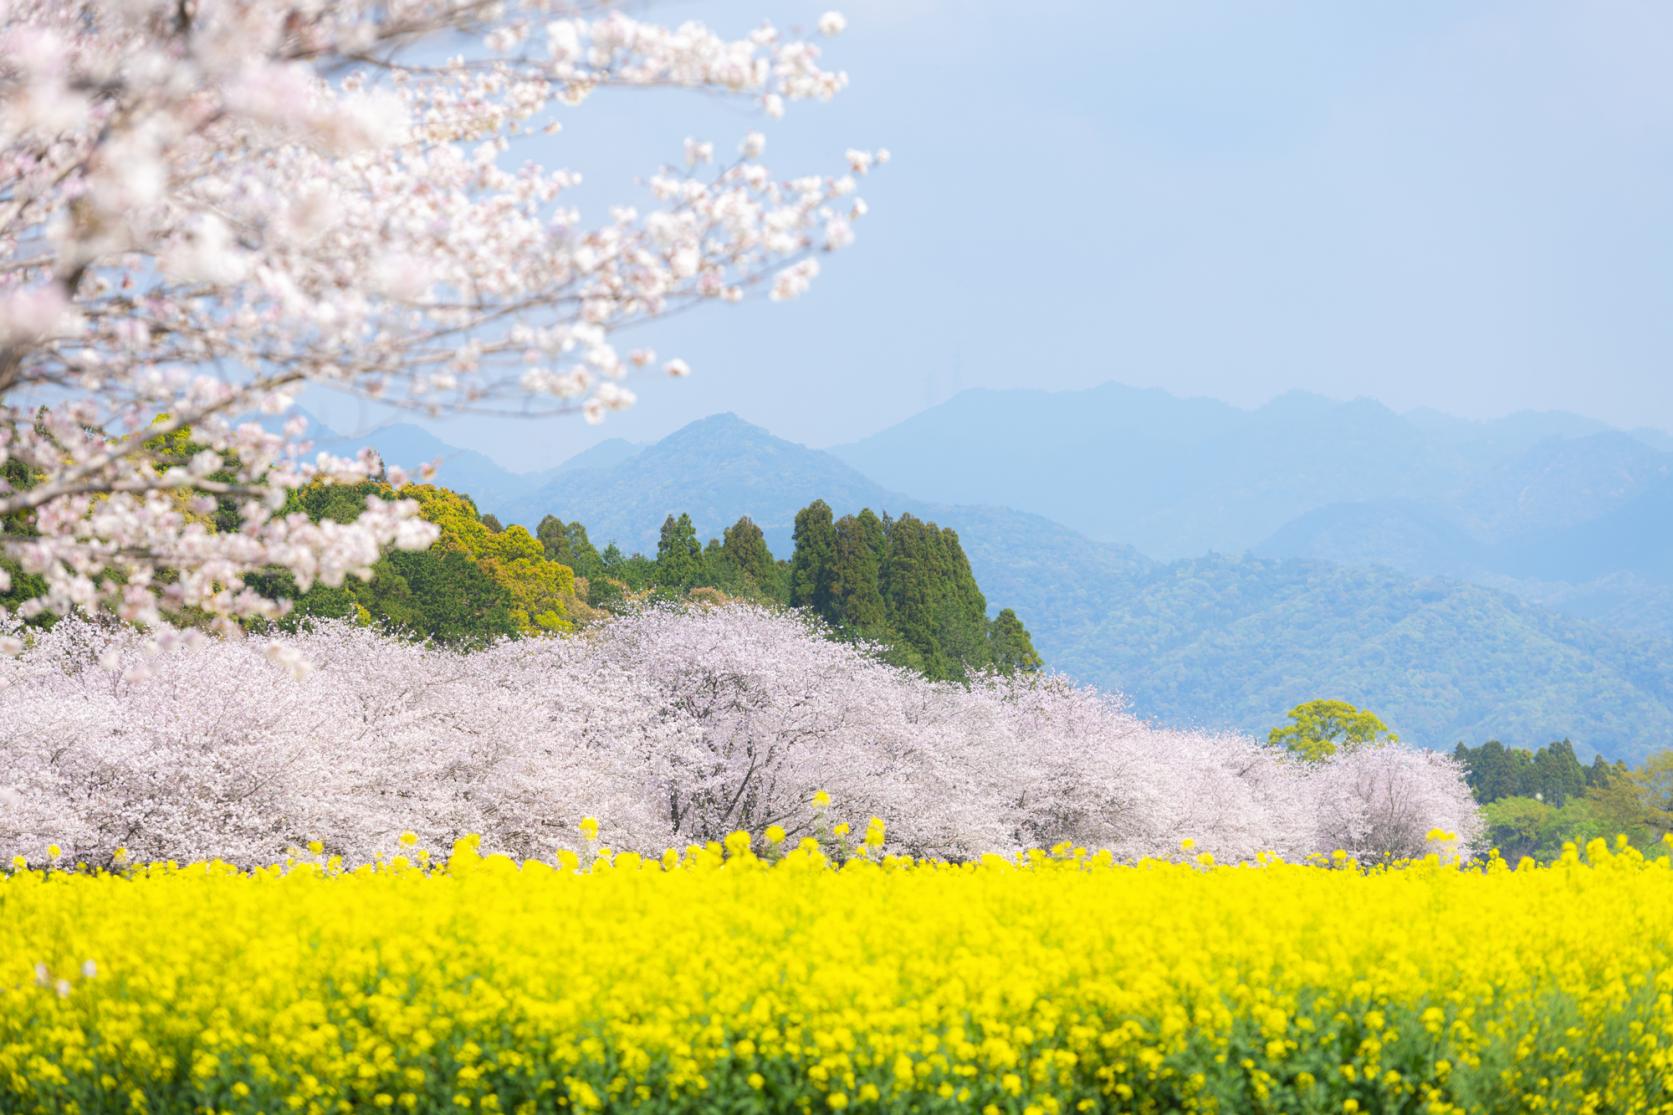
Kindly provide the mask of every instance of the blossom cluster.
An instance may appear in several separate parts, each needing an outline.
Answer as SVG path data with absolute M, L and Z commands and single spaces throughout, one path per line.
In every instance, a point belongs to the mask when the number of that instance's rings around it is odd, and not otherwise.
M 327 581 L 364 571 L 377 547 L 426 545 L 423 527 L 387 508 L 333 531 L 276 515 L 286 491 L 316 475 L 350 482 L 378 464 L 313 454 L 293 405 L 303 388 L 319 387 L 424 412 L 504 410 L 535 415 L 578 411 L 592 421 L 633 402 L 630 372 L 659 366 L 652 350 L 621 347 L 618 332 L 697 304 L 803 292 L 824 253 L 846 247 L 865 208 L 856 181 L 887 155 L 853 149 L 831 174 L 780 177 L 763 165 L 764 135 L 749 131 L 734 159 L 695 139 L 610 212 L 585 217 L 572 201 L 579 171 L 512 158 L 527 137 L 560 130 L 564 118 L 604 87 L 670 87 L 740 98 L 776 118 L 789 102 L 833 97 L 847 78 L 825 66 L 819 45 L 766 26 L 733 40 L 691 21 L 669 26 L 572 0 L 344 0 L 340 2 L 15 0 L 0 15 L 0 498 L 4 553 L 45 583 L 39 606 L 58 612 L 97 605 L 153 626 L 188 608 L 222 617 L 271 615 L 275 604 L 242 588 L 245 572 L 275 565 Z M 197 452 L 186 462 L 164 458 L 157 440 L 189 428 Z M 204 524 L 217 499 L 235 504 L 239 529 L 211 531 Z M 818 25 L 829 36 L 845 26 L 834 12 Z M 677 357 L 659 365 L 673 376 L 691 370 Z
M 1459 867 L 1433 855 L 1371 872 L 1274 862 L 1235 867 L 1145 861 L 1130 867 L 1079 848 L 953 865 L 871 854 L 834 866 L 813 839 L 785 849 L 739 835 L 656 858 L 598 852 L 587 867 L 563 854 L 516 862 L 461 840 L 451 853 L 401 846 L 383 866 L 352 870 L 317 856 L 243 873 L 222 864 L 147 864 L 100 874 L 26 868 L 0 877 L 0 1106 L 9 1111 L 348 1111 L 921 1112 L 1263 1112 L 1666 1112 L 1673 1057 L 1673 878 L 1667 861 L 1597 843 L 1548 867 Z
M 1150 856 L 1237 861 L 1341 852 L 1367 859 L 1422 853 L 1434 828 L 1456 834 L 1456 851 L 1467 855 L 1479 828 L 1472 799 L 1450 758 L 1397 745 L 1363 749 L 1311 764 L 1236 735 L 1157 729 L 1129 715 L 1114 701 L 1056 678 L 979 678 L 969 685 L 929 682 L 820 635 L 800 616 L 737 605 L 710 609 L 653 609 L 565 639 L 513 641 L 468 654 L 396 641 L 364 628 L 330 623 L 296 635 L 158 645 L 121 626 L 66 619 L 0 666 L 0 856 L 35 857 L 53 841 L 71 858 L 105 863 L 119 845 L 138 858 L 266 863 L 311 840 L 350 863 L 372 862 L 410 828 L 432 847 L 476 831 L 487 848 L 527 858 L 573 844 L 581 818 L 592 817 L 605 844 L 645 852 L 775 828 L 793 841 L 821 826 L 889 818 L 888 850 L 959 859 L 1066 840 L 1129 860 Z M 822 791 L 831 811 L 807 806 Z

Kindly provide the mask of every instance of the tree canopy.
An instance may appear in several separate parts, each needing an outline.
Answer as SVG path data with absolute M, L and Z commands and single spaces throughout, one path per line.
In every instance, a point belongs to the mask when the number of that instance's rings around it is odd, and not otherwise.
M 1350 750 L 1376 742 L 1393 742 L 1398 739 L 1375 714 L 1341 700 L 1319 699 L 1296 706 L 1288 714 L 1289 723 L 1272 729 L 1268 737 L 1269 745 L 1285 748 L 1309 761 L 1325 759 L 1342 750 Z
M 436 541 L 425 550 L 389 552 L 372 565 L 370 579 L 347 578 L 338 586 L 316 583 L 300 594 L 294 577 L 281 571 L 267 574 L 253 582 L 270 596 L 293 599 L 294 607 L 286 627 L 312 616 L 348 618 L 448 644 L 477 644 L 509 635 L 566 632 L 593 613 L 577 595 L 575 575 L 569 567 L 548 557 L 544 545 L 517 524 L 496 531 L 481 520 L 470 498 L 441 487 L 422 485 L 403 488 L 399 497 L 416 501 L 423 519 L 439 528 Z M 293 492 L 285 510 L 302 512 L 315 521 L 349 522 L 362 512 L 368 498 L 391 500 L 398 496 L 388 484 L 370 481 L 352 485 L 311 484 Z

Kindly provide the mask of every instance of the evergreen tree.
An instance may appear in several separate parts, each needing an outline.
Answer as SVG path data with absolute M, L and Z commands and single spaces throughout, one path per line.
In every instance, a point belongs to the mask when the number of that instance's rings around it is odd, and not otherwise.
M 722 555 L 761 594 L 769 598 L 777 598 L 779 594 L 779 565 L 767 545 L 761 528 L 746 515 L 724 531 L 721 547 Z
M 548 557 L 571 567 L 578 576 L 591 580 L 604 574 L 603 562 L 598 552 L 589 540 L 586 529 L 579 521 L 568 523 L 552 515 L 547 515 L 540 521 L 536 534 Z
M 944 583 L 939 608 L 939 636 L 945 655 L 959 666 L 959 677 L 967 669 L 985 669 L 992 663 L 986 600 L 977 583 L 967 557 L 954 529 L 942 528 L 937 539 L 940 567 L 943 571 Z
M 1545 745 L 1534 755 L 1533 764 L 1535 795 L 1552 806 L 1560 807 L 1568 801 L 1582 795 L 1586 788 L 1585 768 L 1580 764 L 1570 741 L 1564 740 Z
M 1490 740 L 1474 749 L 1460 743 L 1455 754 L 1465 766 L 1466 781 L 1479 803 L 1485 804 L 1510 796 L 1519 796 L 1521 788 L 1506 748 L 1498 740 Z
M 876 642 L 887 642 L 890 636 L 887 612 L 881 589 L 881 523 L 868 509 L 859 516 L 846 516 L 835 524 L 833 553 L 830 569 L 830 612 L 825 618 L 837 629 L 852 636 Z
M 993 667 L 999 672 L 1007 675 L 1017 672 L 1036 672 L 1044 665 L 1033 645 L 1029 634 L 1013 610 L 1008 608 L 1001 610 L 989 627 L 990 656 Z
M 789 602 L 792 607 L 804 607 L 829 620 L 831 612 L 831 568 L 835 551 L 835 532 L 831 508 L 822 500 L 817 500 L 796 514 L 793 534 L 794 552 L 791 562 Z
M 514 614 L 512 595 L 462 552 L 432 550 L 419 552 L 393 551 L 380 562 L 394 577 L 374 578 L 373 591 L 365 606 L 370 613 L 387 615 L 390 625 L 450 645 L 475 645 L 520 633 Z
M 946 651 L 941 628 L 947 614 L 948 574 L 939 530 L 910 515 L 903 515 L 888 528 L 889 543 L 881 575 L 888 620 L 896 636 L 894 661 L 918 669 L 931 678 L 946 680 L 964 677 L 961 663 Z
M 683 513 L 677 517 L 670 515 L 666 518 L 660 533 L 654 576 L 658 587 L 671 592 L 682 593 L 698 584 L 703 572 L 702 550 L 689 514 Z
M 600 561 L 604 578 L 612 580 L 628 591 L 639 592 L 656 586 L 656 563 L 651 559 L 638 553 L 626 555 L 615 542 L 610 542 L 601 554 Z
M 560 561 L 575 568 L 575 564 L 571 559 L 566 532 L 566 524 L 556 516 L 547 513 L 538 523 L 535 534 L 549 558 Z
M 1459 742 L 1453 754 L 1465 769 L 1466 781 L 1479 803 L 1484 805 L 1512 797 L 1536 799 L 1557 808 L 1583 796 L 1588 789 L 1607 784 L 1614 769 L 1599 760 L 1589 769 L 1580 764 L 1570 741 L 1564 740 L 1552 743 L 1533 751 L 1522 748 L 1507 748 L 1500 741 L 1491 740 L 1473 749 Z
M 700 572 L 696 582 L 698 586 L 714 588 L 725 596 L 738 597 L 752 596 L 751 587 L 741 572 L 725 553 L 721 539 L 710 538 L 702 547 L 700 558 Z
M 491 513 L 487 513 L 480 516 L 480 522 L 492 532 L 497 533 L 503 532 L 505 528 L 497 517 Z
M 1588 790 L 1595 788 L 1606 786 L 1618 776 L 1625 773 L 1627 768 L 1623 762 L 1618 761 L 1614 764 L 1609 763 L 1600 755 L 1596 755 L 1592 765 L 1586 769 L 1586 785 Z

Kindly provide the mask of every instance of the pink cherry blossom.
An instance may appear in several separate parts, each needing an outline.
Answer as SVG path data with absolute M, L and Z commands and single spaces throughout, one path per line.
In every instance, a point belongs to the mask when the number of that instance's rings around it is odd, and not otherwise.
M 287 491 L 318 476 L 352 480 L 378 468 L 375 458 L 320 459 L 288 414 L 305 387 L 319 387 L 431 415 L 460 410 L 603 418 L 635 401 L 623 377 L 650 364 L 618 355 L 617 333 L 700 303 L 803 294 L 822 255 L 851 241 L 851 168 L 872 157 L 833 145 L 832 174 L 780 178 L 761 165 L 758 133 L 742 136 L 742 159 L 717 164 L 715 139 L 695 136 L 618 206 L 585 215 L 572 203 L 580 169 L 530 161 L 525 137 L 554 133 L 601 88 L 654 87 L 728 96 L 773 117 L 795 102 L 832 98 L 847 82 L 815 45 L 765 26 L 733 40 L 686 19 L 671 25 L 576 0 L 342 0 L 329 4 L 250 0 L 11 1 L 0 18 L 0 455 L 33 479 L 26 489 L 0 485 L 1 548 L 47 585 L 38 608 L 103 609 L 152 626 L 184 606 L 231 618 L 272 613 L 276 605 L 242 589 L 248 571 L 286 566 L 304 582 L 359 574 L 382 547 L 427 545 L 433 534 L 396 504 L 372 506 L 355 524 L 327 526 L 275 515 Z M 153 439 L 187 428 L 223 467 L 185 470 L 159 461 Z M 198 495 L 238 501 L 238 530 L 208 530 Z
M 1312 765 L 1237 735 L 1158 729 L 1125 713 L 1117 700 L 1056 678 L 979 679 L 969 686 L 929 682 L 823 636 L 800 615 L 732 606 L 684 611 L 654 609 L 572 638 L 512 641 L 470 654 L 419 646 L 339 623 L 270 639 L 220 640 L 187 633 L 149 642 L 126 626 L 71 618 L 35 635 L 20 656 L 0 659 L 0 860 L 55 842 L 90 861 L 123 844 L 137 857 L 271 862 L 312 837 L 355 863 L 389 851 L 408 828 L 435 849 L 477 831 L 487 847 L 532 857 L 574 844 L 581 817 L 596 816 L 610 845 L 649 852 L 779 825 L 795 838 L 839 821 L 884 817 L 893 850 L 959 858 L 1068 841 L 1128 858 L 1178 856 L 1183 839 L 1226 863 L 1272 852 L 1291 858 L 1341 850 L 1363 857 L 1422 854 L 1429 829 L 1456 831 L 1465 851 L 1480 829 L 1471 797 L 1451 759 L 1391 744 Z M 809 803 L 823 789 L 835 804 L 819 813 Z

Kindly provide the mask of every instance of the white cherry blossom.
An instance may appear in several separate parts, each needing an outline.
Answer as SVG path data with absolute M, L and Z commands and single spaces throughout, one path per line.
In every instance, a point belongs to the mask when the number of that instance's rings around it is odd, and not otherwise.
M 458 411 L 605 417 L 635 400 L 623 377 L 650 364 L 619 355 L 617 333 L 698 304 L 805 292 L 819 255 L 848 244 L 854 207 L 840 184 L 861 154 L 833 144 L 832 175 L 780 178 L 761 165 L 758 132 L 742 137 L 743 159 L 716 163 L 714 138 L 697 136 L 646 175 L 647 189 L 602 213 L 583 213 L 573 201 L 581 170 L 563 164 L 562 140 L 541 140 L 547 165 L 531 160 L 525 137 L 560 134 L 562 121 L 608 87 L 653 87 L 726 96 L 775 118 L 797 101 L 830 99 L 847 84 L 815 45 L 765 26 L 733 40 L 686 19 L 670 24 L 584 0 L 339 0 L 330 4 L 256 0 L 12 0 L 0 9 L 0 464 L 0 551 L 46 583 L 36 609 L 103 609 L 154 626 L 190 607 L 230 621 L 276 608 L 243 587 L 249 571 L 285 566 L 303 583 L 362 574 L 382 547 L 427 545 L 433 534 L 397 504 L 378 503 L 352 525 L 320 525 L 276 514 L 287 491 L 316 477 L 365 478 L 379 462 L 317 458 L 301 424 L 284 420 L 305 388 L 320 387 L 427 415 Z M 221 467 L 177 467 L 157 446 L 186 428 Z M 235 527 L 210 529 L 202 496 L 234 502 Z
M 410 827 L 435 849 L 468 832 L 483 833 L 485 846 L 533 857 L 575 844 L 579 819 L 596 815 L 611 845 L 648 852 L 781 824 L 794 838 L 818 831 L 811 796 L 823 789 L 835 800 L 827 822 L 883 817 L 896 850 L 959 858 L 1068 841 L 1128 858 L 1208 853 L 1228 863 L 1272 851 L 1291 858 L 1340 850 L 1362 857 L 1424 853 L 1429 829 L 1456 832 L 1465 852 L 1480 829 L 1471 795 L 1450 758 L 1401 746 L 1361 749 L 1314 765 L 1236 735 L 1158 729 L 1125 713 L 1117 700 L 1056 678 L 931 683 L 822 636 L 799 616 L 734 605 L 710 610 L 652 610 L 573 638 L 512 641 L 472 654 L 422 647 L 338 623 L 271 639 L 218 640 L 183 633 L 158 647 L 124 626 L 66 619 L 0 664 L 0 859 L 61 843 L 76 859 L 101 860 L 120 844 L 140 859 L 223 857 L 239 863 L 272 862 L 313 836 L 352 862 L 371 860 Z

